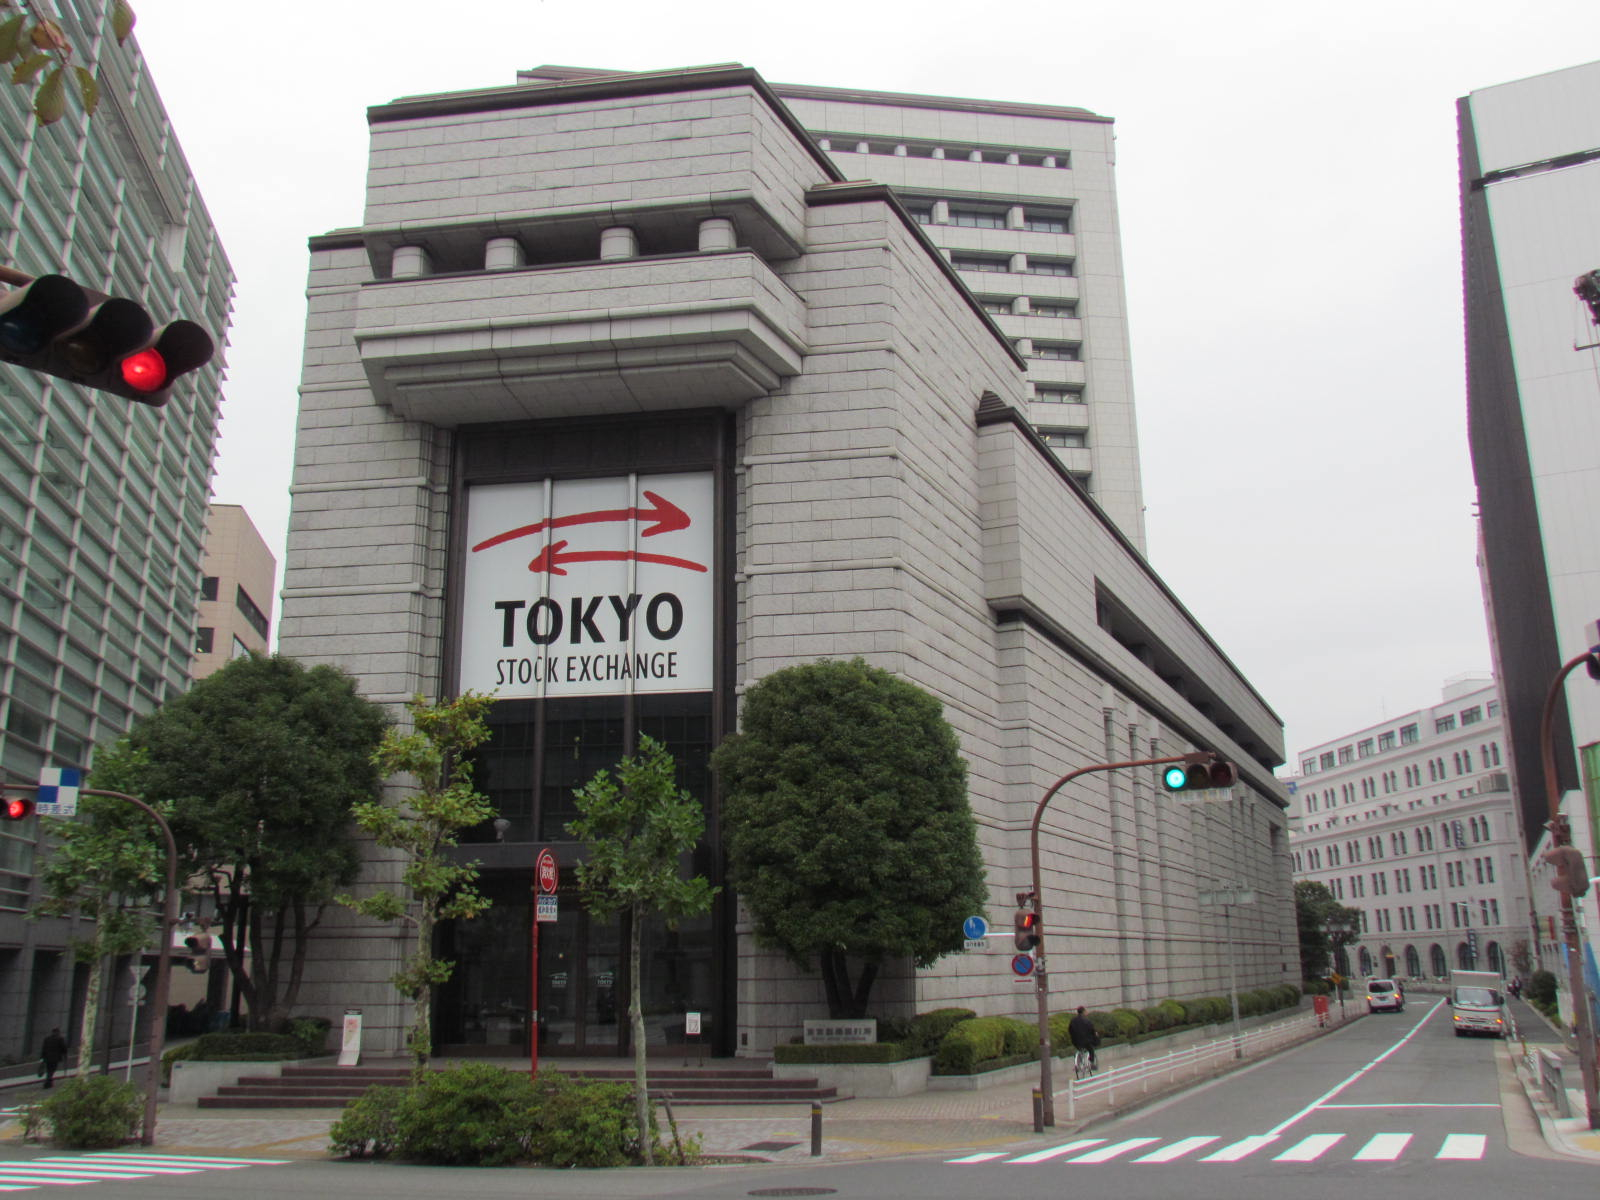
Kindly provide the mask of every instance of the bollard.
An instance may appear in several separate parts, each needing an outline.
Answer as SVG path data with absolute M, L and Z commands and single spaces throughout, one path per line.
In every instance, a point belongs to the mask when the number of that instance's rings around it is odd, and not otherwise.
M 1033 1121 L 1034 1133 L 1044 1133 L 1043 1112 L 1043 1096 L 1040 1088 L 1035 1087 L 1032 1091 Z
M 822 1152 L 822 1108 L 820 1102 L 813 1102 L 811 1106 L 811 1139 L 810 1154 L 814 1157 L 820 1156 Z

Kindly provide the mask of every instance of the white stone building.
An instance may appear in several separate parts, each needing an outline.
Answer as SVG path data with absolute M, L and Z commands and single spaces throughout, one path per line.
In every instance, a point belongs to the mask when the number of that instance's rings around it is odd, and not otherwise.
M 1024 413 L 1067 469 L 1142 553 L 1146 546 L 1115 183 L 1113 121 L 1083 108 L 781 84 L 772 88 L 847 179 L 888 183 L 1026 362 L 1029 385 Z M 543 65 L 517 75 L 522 82 L 603 77 L 606 71 Z
M 470 847 L 495 907 L 441 939 L 458 972 L 439 997 L 437 1044 L 517 1055 L 529 1047 L 529 885 L 538 848 L 551 846 L 570 888 L 572 791 L 648 733 L 666 742 L 708 814 L 710 834 L 695 864 L 720 882 L 719 800 L 706 758 L 737 720 L 740 689 L 786 664 L 860 655 L 936 694 L 961 739 L 991 894 L 988 916 L 1002 924 L 1029 880 L 1028 824 L 1046 787 L 1076 766 L 1213 748 L 1240 765 L 1241 784 L 1214 804 L 1176 806 L 1148 769 L 1090 776 L 1062 792 L 1044 824 L 1044 902 L 1057 1006 L 1134 1004 L 1225 992 L 1229 973 L 1221 910 L 1200 907 L 1199 892 L 1227 883 L 1253 888 L 1259 901 L 1233 915 L 1241 987 L 1298 982 L 1278 719 L 1032 427 L 1029 364 L 891 189 L 850 181 L 757 72 L 737 66 L 552 80 L 395 101 L 369 110 L 373 149 L 364 224 L 315 238 L 279 650 L 352 671 L 366 695 L 387 703 L 475 688 L 498 694 L 478 781 L 501 812 Z M 760 1055 L 824 1011 L 820 981 L 755 945 L 727 892 L 708 919 L 647 933 L 644 986 L 652 1049 L 679 1052 L 686 1012 L 697 1012 L 716 1052 Z M 538 1030 L 544 1054 L 621 1052 L 625 932 L 562 895 L 559 922 L 540 927 Z M 327 1016 L 361 1007 L 373 1052 L 396 1052 L 407 1012 L 387 982 L 405 951 L 404 933 L 339 913 L 315 950 L 306 1002 Z M 918 969 L 890 963 L 875 992 L 875 1013 L 902 1015 L 949 1002 L 1026 1016 L 1034 995 L 1009 972 L 1010 943 Z M 367 880 L 385 882 L 394 870 L 373 855 Z
M 1514 789 L 1509 773 L 1506 729 L 1497 689 L 1488 678 L 1465 677 L 1447 682 L 1439 704 L 1384 721 L 1300 752 L 1299 774 L 1291 780 L 1290 837 L 1296 879 L 1324 883 L 1339 902 L 1362 911 L 1362 929 L 1346 949 L 1349 970 L 1357 977 L 1438 978 L 1459 967 L 1527 976 L 1536 948 L 1530 919 L 1528 877 Z

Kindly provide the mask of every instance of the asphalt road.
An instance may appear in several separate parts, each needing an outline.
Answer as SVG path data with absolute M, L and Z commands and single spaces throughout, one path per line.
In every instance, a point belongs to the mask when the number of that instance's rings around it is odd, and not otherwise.
M 1335 1198 L 1370 1195 L 1420 1200 L 1456 1200 L 1515 1193 L 1593 1190 L 1593 1164 L 1555 1156 L 1545 1145 L 1523 1094 L 1493 1040 L 1454 1037 L 1447 1008 L 1435 997 L 1419 997 L 1401 1014 L 1380 1014 L 1133 1113 L 1060 1139 L 1037 1136 L 972 1152 L 814 1166 L 746 1165 L 684 1169 L 589 1171 L 443 1169 L 368 1163 L 189 1160 L 41 1154 L 5 1168 L 39 1171 L 39 1181 L 0 1175 L 0 1187 L 26 1187 L 37 1197 L 72 1179 L 74 1200 L 153 1200 L 157 1197 L 258 1200 L 301 1194 L 357 1200 L 526 1197 L 629 1198 L 692 1196 L 708 1198 L 830 1196 L 887 1200 L 968 1200 L 977 1195 L 1049 1200 L 1076 1194 L 1132 1200 Z

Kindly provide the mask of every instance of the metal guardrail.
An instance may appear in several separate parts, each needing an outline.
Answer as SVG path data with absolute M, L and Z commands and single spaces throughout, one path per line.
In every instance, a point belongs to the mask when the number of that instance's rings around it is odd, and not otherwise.
M 1170 1087 L 1180 1079 L 1218 1073 L 1226 1063 L 1257 1056 L 1303 1038 L 1326 1023 L 1314 1013 L 1309 1013 L 1265 1025 L 1236 1036 L 1231 1034 L 1195 1043 L 1117 1067 L 1103 1069 L 1086 1079 L 1070 1081 L 1065 1089 L 1067 1120 L 1075 1120 L 1079 1104 L 1114 1106 L 1118 1095 L 1149 1094 L 1153 1082 Z
M 1535 1046 L 1526 1046 L 1525 1051 L 1525 1063 L 1529 1072 L 1536 1081 L 1552 1111 L 1560 1118 L 1571 1118 L 1573 1114 L 1570 1098 L 1563 1078 L 1563 1065 L 1559 1056 L 1552 1052 Z

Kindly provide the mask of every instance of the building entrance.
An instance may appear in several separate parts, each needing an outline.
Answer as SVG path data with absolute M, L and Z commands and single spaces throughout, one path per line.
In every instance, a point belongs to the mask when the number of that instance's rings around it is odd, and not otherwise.
M 472 920 L 451 922 L 441 930 L 441 955 L 456 962 L 454 973 L 439 992 L 436 1040 L 443 1054 L 477 1054 L 514 1057 L 528 1055 L 531 1000 L 532 872 L 486 872 L 479 889 L 493 901 L 491 909 Z M 622 1053 L 626 1017 L 622 944 L 618 921 L 600 921 L 585 912 L 570 889 L 562 896 L 558 921 L 540 926 L 538 1019 L 541 1055 L 606 1055 Z M 572 888 L 569 872 L 562 888 Z

